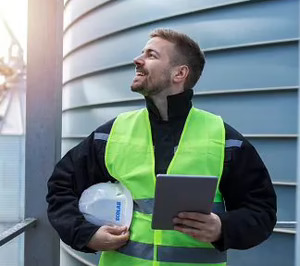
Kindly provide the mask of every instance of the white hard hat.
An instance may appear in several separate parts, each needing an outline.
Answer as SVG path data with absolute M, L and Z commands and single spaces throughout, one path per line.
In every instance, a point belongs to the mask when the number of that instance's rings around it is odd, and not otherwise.
M 79 201 L 79 209 L 83 214 L 86 219 L 90 222 L 99 226 L 106 225 L 114 225 L 125 226 L 129 227 L 131 223 L 133 210 L 133 200 L 130 191 L 124 186 L 120 183 L 113 183 L 109 182 L 107 183 L 102 183 L 96 184 L 83 191 Z

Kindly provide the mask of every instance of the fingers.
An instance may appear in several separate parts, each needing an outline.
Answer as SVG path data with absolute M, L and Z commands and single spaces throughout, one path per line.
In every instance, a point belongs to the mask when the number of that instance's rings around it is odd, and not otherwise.
M 205 231 L 191 228 L 179 226 L 175 226 L 174 229 L 178 231 L 186 234 L 200 241 L 205 242 L 213 242 L 213 238 Z
M 117 244 L 117 245 L 121 244 L 121 245 L 126 243 L 129 239 L 129 232 L 127 227 L 125 226 L 108 226 L 105 228 L 108 234 L 108 240 L 113 244 Z
M 194 212 L 182 212 L 178 214 L 178 217 L 184 219 L 188 219 L 195 220 L 199 222 L 207 222 L 209 219 L 210 214 L 206 214 Z
M 108 235 L 109 241 L 113 243 L 127 242 L 129 239 L 129 233 L 128 231 L 124 233 L 119 235 L 111 234 Z
M 103 226 L 105 227 L 104 229 L 111 234 L 118 235 L 123 234 L 127 232 L 128 232 L 128 228 L 125 226 Z
M 129 232 L 126 232 L 126 233 L 119 235 L 114 235 L 112 234 L 108 236 L 108 240 L 114 250 L 119 248 L 126 244 L 128 242 L 129 238 Z
M 182 212 L 178 214 L 178 217 L 175 217 L 173 220 L 174 224 L 182 224 L 182 225 L 198 229 L 200 229 L 200 230 L 205 228 L 206 224 L 210 223 L 210 219 L 211 214 L 207 215 L 207 214 L 198 213 L 194 212 Z
M 200 230 L 204 228 L 204 223 L 196 221 L 197 220 L 182 219 L 178 218 L 174 218 L 173 221 L 175 225 L 181 225 L 179 224 L 193 228 L 198 229 Z
M 126 244 L 126 243 L 129 239 L 129 232 L 127 228 L 128 227 L 112 226 L 103 226 L 98 229 L 98 230 L 92 237 L 87 246 L 95 250 L 100 250 L 104 251 L 109 250 L 113 250 L 117 249 Z
M 221 228 L 222 224 L 219 216 L 213 213 L 209 214 L 205 214 L 190 212 L 179 213 L 179 215 L 173 219 L 175 225 L 173 229 L 189 235 L 201 241 L 206 242 L 213 242 L 219 239 L 221 235 Z

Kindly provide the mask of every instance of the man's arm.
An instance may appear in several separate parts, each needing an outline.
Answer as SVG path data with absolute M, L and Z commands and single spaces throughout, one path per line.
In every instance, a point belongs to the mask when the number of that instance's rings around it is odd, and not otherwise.
M 231 147 L 226 148 L 226 152 L 223 175 L 220 184 L 220 190 L 224 198 L 227 212 L 223 213 L 206 215 L 194 213 L 181 213 L 174 221 L 176 225 L 176 230 L 186 233 L 201 241 L 209 242 L 213 242 L 214 246 L 222 251 L 229 248 L 240 249 L 246 249 L 257 245 L 268 238 L 272 232 L 276 222 L 276 196 L 267 170 L 253 146 L 235 130 L 226 125 L 226 140 L 237 140 L 230 143 L 236 144 Z
M 92 224 L 87 221 L 79 210 L 78 204 L 80 196 L 84 190 L 94 184 L 101 182 L 114 181 L 107 171 L 104 164 L 104 154 L 106 142 L 105 138 L 99 139 L 98 136 L 109 135 L 113 120 L 96 129 L 97 134 L 93 133 L 79 144 L 68 152 L 58 163 L 55 167 L 53 173 L 48 182 L 48 194 L 47 196 L 49 221 L 59 234 L 60 238 L 74 249 L 87 252 L 94 252 L 95 248 L 102 245 L 97 242 L 95 247 L 95 240 L 99 239 L 100 233 L 107 230 L 100 230 L 98 226 Z M 111 238 L 107 233 L 106 237 Z M 109 228 L 108 233 L 112 231 Z M 114 241 L 116 239 L 110 238 Z M 93 239 L 92 243 L 89 242 Z
M 276 196 L 269 174 L 264 164 L 253 146 L 245 139 L 241 137 L 242 143 L 241 148 L 232 148 L 230 157 L 227 163 L 227 169 L 224 169 L 223 177 L 220 184 L 220 190 L 224 198 L 227 212 L 219 215 L 222 223 L 222 235 L 220 241 L 216 243 L 216 247 L 222 250 L 230 248 L 239 249 L 245 249 L 250 248 L 259 244 L 270 236 L 276 223 L 276 213 L 277 209 Z

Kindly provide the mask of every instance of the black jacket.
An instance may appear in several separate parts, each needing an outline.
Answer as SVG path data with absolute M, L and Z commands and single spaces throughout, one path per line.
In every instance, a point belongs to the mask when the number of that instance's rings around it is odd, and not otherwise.
M 267 170 L 255 149 L 241 134 L 225 123 L 226 139 L 225 155 L 223 172 L 220 184 L 220 191 L 223 195 L 227 212 L 219 214 L 222 224 L 222 232 L 221 239 L 213 244 L 218 249 L 222 251 L 229 248 L 240 249 L 245 249 L 255 246 L 269 237 L 276 223 L 276 196 Z M 104 138 L 94 137 L 100 133 L 109 134 L 114 121 L 111 120 L 97 129 L 77 146 L 72 149 L 58 162 L 48 183 L 48 193 L 47 197 L 48 207 L 48 216 L 51 223 L 65 243 L 77 250 L 88 252 L 94 252 L 86 246 L 93 234 L 97 231 L 98 227 L 86 221 L 78 208 L 78 203 L 81 193 L 90 186 L 99 182 L 116 181 L 109 174 L 105 166 L 104 158 L 106 142 Z M 146 98 L 146 102 L 149 112 L 155 155 L 155 173 L 165 173 L 174 153 L 174 149 L 178 144 L 186 118 L 192 105 L 191 99 L 193 94 L 192 90 L 188 90 L 180 94 L 168 97 L 168 121 L 163 121 L 156 107 L 150 99 Z

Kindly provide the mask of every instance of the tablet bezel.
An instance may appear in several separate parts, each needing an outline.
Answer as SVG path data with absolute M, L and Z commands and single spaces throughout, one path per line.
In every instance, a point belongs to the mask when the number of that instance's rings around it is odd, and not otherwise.
M 177 175 L 159 174 L 157 175 L 152 222 L 152 229 L 169 230 L 173 230 L 174 226 L 172 219 L 181 211 L 198 212 L 208 214 L 211 212 L 218 182 L 218 177 L 214 176 Z

